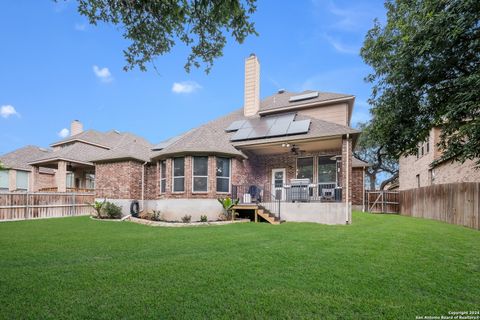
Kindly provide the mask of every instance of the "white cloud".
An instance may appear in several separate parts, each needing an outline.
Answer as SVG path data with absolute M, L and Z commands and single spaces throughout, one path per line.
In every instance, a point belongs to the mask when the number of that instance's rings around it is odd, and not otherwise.
M 62 138 L 67 138 L 65 137 L 69 136 L 70 132 L 69 129 L 65 128 L 64 128 L 58 132 L 58 136 Z
M 101 68 L 96 65 L 94 65 L 93 68 L 93 70 L 96 76 L 103 82 L 111 82 L 113 79 L 111 73 L 107 67 Z
M 193 81 L 185 81 L 181 82 L 174 82 L 172 88 L 172 92 L 180 94 L 181 93 L 189 94 L 194 92 L 201 88 L 201 87 L 197 82 Z
M 4 118 L 7 118 L 11 116 L 15 115 L 19 117 L 20 116 L 19 114 L 12 105 L 2 105 L 0 109 L 0 116 Z
M 85 31 L 87 27 L 88 26 L 84 23 L 76 23 L 74 27 L 75 30 L 78 31 Z
M 335 49 L 336 50 L 341 53 L 352 54 L 359 54 L 360 48 L 356 46 L 347 45 L 343 43 L 337 39 L 334 38 L 325 34 L 324 37 Z

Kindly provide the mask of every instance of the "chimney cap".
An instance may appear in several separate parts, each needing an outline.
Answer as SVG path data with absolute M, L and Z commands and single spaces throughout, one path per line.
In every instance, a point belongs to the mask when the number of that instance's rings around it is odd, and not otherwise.
M 283 88 L 279 89 L 278 90 L 278 94 L 281 94 L 285 92 L 286 90 Z
M 248 56 L 251 57 L 256 57 L 255 53 L 252 53 Z

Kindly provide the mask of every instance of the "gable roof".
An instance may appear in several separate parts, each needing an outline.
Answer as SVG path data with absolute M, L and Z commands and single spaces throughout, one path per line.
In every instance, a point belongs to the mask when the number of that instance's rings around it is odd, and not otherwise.
M 162 145 L 164 148 L 159 151 L 152 152 L 152 159 L 178 154 L 205 153 L 212 153 L 243 157 L 246 158 L 246 155 L 235 147 L 280 141 L 284 141 L 288 137 L 288 141 L 294 141 L 300 139 L 309 139 L 348 134 L 358 134 L 359 131 L 349 127 L 317 119 L 311 118 L 301 115 L 296 115 L 297 120 L 311 119 L 310 129 L 308 133 L 284 136 L 262 138 L 232 142 L 230 139 L 235 132 L 226 132 L 225 129 L 233 122 L 239 120 L 250 120 L 257 121 L 266 117 L 262 118 L 258 116 L 250 117 L 245 117 L 243 113 L 243 109 L 239 109 L 227 115 L 207 123 L 180 136 L 175 137 L 174 141 L 169 144 Z
M 105 132 L 101 132 L 94 130 L 88 130 L 78 134 L 67 138 L 51 145 L 58 148 L 47 155 L 38 158 L 30 162 L 32 164 L 51 162 L 58 160 L 63 160 L 91 165 L 96 160 L 102 160 L 130 158 L 137 159 L 141 161 L 149 158 L 151 145 L 148 141 L 143 138 L 128 132 L 121 132 L 113 130 Z
M 307 90 L 299 93 L 295 92 L 283 91 L 267 97 L 262 100 L 260 104 L 260 109 L 259 113 L 264 114 L 272 112 L 282 111 L 286 109 L 289 109 L 317 103 L 325 103 L 329 102 L 333 103 L 336 101 L 345 101 L 354 99 L 353 95 L 338 93 L 327 92 L 323 92 L 311 90 Z M 317 97 L 295 101 L 289 101 L 293 97 L 303 95 L 317 93 L 315 92 L 319 93 Z
M 31 167 L 28 163 L 38 158 L 46 156 L 53 151 L 50 149 L 45 149 L 37 146 L 29 145 L 0 156 L 0 161 L 6 168 L 20 170 L 31 171 Z M 45 170 L 44 171 L 42 167 L 42 172 L 53 172 L 50 170 Z

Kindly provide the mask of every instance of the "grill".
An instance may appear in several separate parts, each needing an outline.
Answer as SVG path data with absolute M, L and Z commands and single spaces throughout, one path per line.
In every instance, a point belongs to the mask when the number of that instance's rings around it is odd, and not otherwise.
M 291 179 L 290 184 L 290 188 L 287 189 L 287 197 L 288 201 L 295 202 L 295 201 L 300 202 L 306 202 L 310 201 L 311 192 L 310 183 L 311 185 L 310 179 L 306 178 L 308 179 Z

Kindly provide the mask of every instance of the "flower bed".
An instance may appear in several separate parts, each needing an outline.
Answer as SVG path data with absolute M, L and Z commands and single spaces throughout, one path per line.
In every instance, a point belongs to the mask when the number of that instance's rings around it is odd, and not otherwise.
M 130 217 L 126 220 L 133 222 L 145 225 L 161 227 L 179 227 L 200 226 L 204 226 L 223 225 L 235 223 L 244 223 L 251 221 L 248 219 L 242 219 L 231 221 L 219 221 L 197 222 L 188 222 L 190 223 L 177 222 L 155 221 L 138 218 Z

